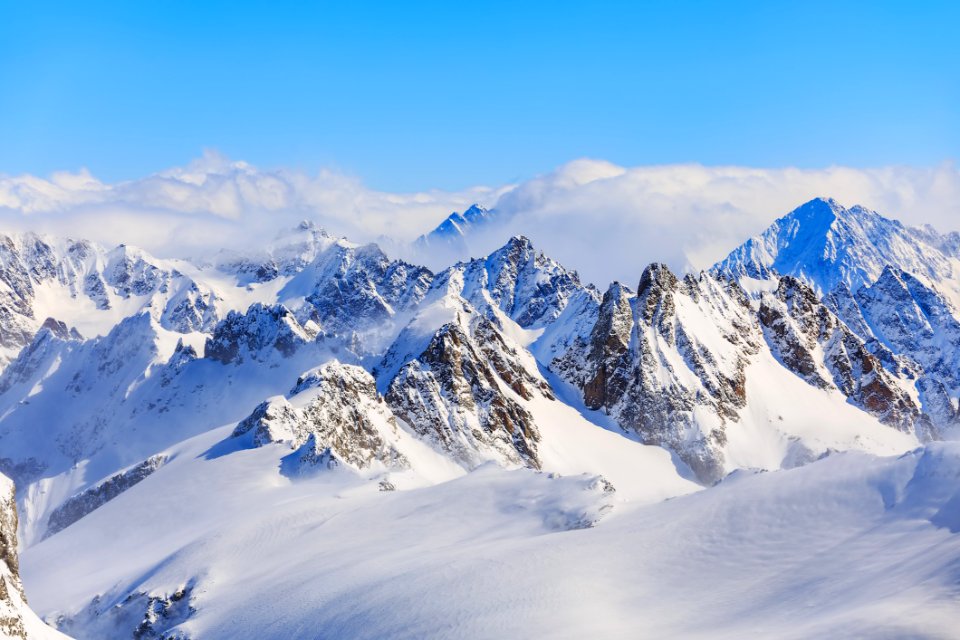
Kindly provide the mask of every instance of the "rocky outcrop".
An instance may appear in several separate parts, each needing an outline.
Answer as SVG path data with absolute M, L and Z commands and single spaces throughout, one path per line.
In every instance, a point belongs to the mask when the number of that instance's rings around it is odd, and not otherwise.
M 237 425 L 233 433 L 233 438 L 248 437 L 253 446 L 258 447 L 274 443 L 284 443 L 297 451 L 291 460 L 297 471 L 323 466 L 330 468 L 344 464 L 357 470 L 376 468 L 402 468 L 408 463 L 394 446 L 397 427 L 395 419 L 377 391 L 375 382 L 371 375 L 360 367 L 331 362 L 300 377 L 289 398 L 278 396 L 262 403 L 246 418 Z
M 489 458 L 539 468 L 537 446 L 540 436 L 532 415 L 518 400 L 539 396 L 552 397 L 546 384 L 527 369 L 516 349 L 510 346 L 490 319 L 474 313 L 470 319 L 458 311 L 456 320 L 443 325 L 434 333 L 423 351 L 401 367 L 389 384 L 386 399 L 394 413 L 419 434 L 470 468 Z
M 191 640 L 191 636 L 181 626 L 197 613 L 195 598 L 196 583 L 192 580 L 169 592 L 133 591 L 118 601 L 106 597 L 96 596 L 85 609 L 69 616 L 62 616 L 56 620 L 57 628 L 66 633 L 75 634 L 79 637 L 121 637 L 117 635 L 135 640 Z
M 19 573 L 18 542 L 18 518 L 14 484 L 0 473 L 0 638 L 12 640 L 37 640 L 66 638 L 44 624 L 29 607 Z
M 155 455 L 123 472 L 114 475 L 100 483 L 68 499 L 50 513 L 45 537 L 52 535 L 71 525 L 151 475 L 167 461 L 166 455 Z
M 319 327 L 311 321 L 302 326 L 290 310 L 280 304 L 269 306 L 255 302 L 245 313 L 231 312 L 214 329 L 211 337 L 206 340 L 205 357 L 225 364 L 242 362 L 247 359 L 258 361 L 269 360 L 275 353 L 288 358 L 301 346 L 314 341 L 319 333 Z
M 925 375 L 937 377 L 954 395 L 960 392 L 960 324 L 949 304 L 940 294 L 910 274 L 888 266 L 875 283 L 858 291 L 855 297 L 861 311 L 871 327 L 873 335 L 894 353 L 904 355 L 919 363 Z
M 714 482 L 724 475 L 725 424 L 736 421 L 746 402 L 745 371 L 750 358 L 759 348 L 759 334 L 747 299 L 737 285 L 704 275 L 678 279 L 665 265 L 652 264 L 643 273 L 635 295 L 616 282 L 604 295 L 595 327 L 582 347 L 577 344 L 550 364 L 551 368 L 581 390 L 586 407 L 609 413 L 623 428 L 637 433 L 647 443 L 663 445 L 675 451 L 704 482 Z M 709 326 L 707 335 L 699 328 Z
M 629 382 L 630 362 L 628 351 L 634 326 L 633 311 L 631 305 L 632 297 L 628 289 L 619 283 L 614 283 L 604 295 L 600 308 L 598 321 L 591 334 L 587 349 L 586 366 L 588 373 L 583 385 L 584 401 L 588 408 L 599 409 L 611 406 L 623 395 Z
M 17 549 L 17 538 L 18 518 L 13 483 L 4 476 L 0 475 L 0 637 L 27 639 L 23 617 L 22 608 L 26 606 L 26 601 L 19 575 L 19 565 Z

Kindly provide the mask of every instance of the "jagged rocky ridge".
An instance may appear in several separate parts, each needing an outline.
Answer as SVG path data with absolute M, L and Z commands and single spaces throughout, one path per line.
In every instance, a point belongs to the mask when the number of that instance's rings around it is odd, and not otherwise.
M 628 434 L 671 450 L 706 484 L 745 464 L 775 467 L 797 457 L 751 462 L 730 453 L 757 401 L 749 392 L 753 368 L 767 357 L 811 387 L 841 398 L 881 424 L 918 441 L 937 437 L 956 422 L 957 321 L 950 300 L 933 286 L 896 267 L 882 270 L 877 282 L 853 290 L 845 277 L 827 296 L 802 277 L 779 277 L 772 265 L 749 272 L 719 266 L 711 272 L 679 277 L 662 264 L 646 268 L 635 290 L 615 282 L 603 295 L 533 247 L 527 238 L 515 238 L 487 257 L 458 264 L 439 273 L 388 258 L 377 247 L 336 240 L 306 224 L 289 251 L 216 265 L 252 287 L 282 279 L 273 300 L 227 311 L 199 337 L 169 327 L 151 310 L 125 318 L 104 336 L 85 339 L 59 319 L 48 320 L 0 377 L 2 467 L 26 483 L 67 473 L 74 490 L 28 515 L 30 539 L 40 538 L 63 500 L 94 488 L 88 479 L 109 477 L 187 437 L 229 422 L 253 447 L 280 442 L 293 451 L 284 473 L 341 465 L 355 470 L 402 468 L 406 463 L 396 440 L 411 434 L 468 469 L 488 460 L 539 468 L 542 435 L 533 404 L 557 399 L 551 375 L 563 381 L 586 409 L 604 413 Z M 166 277 L 143 266 L 146 276 L 127 279 L 131 291 L 146 291 Z M 37 425 L 42 425 L 50 446 L 40 455 L 32 452 Z M 760 291 L 741 281 L 746 272 L 771 283 Z M 836 445 L 801 445 L 813 457 Z M 803 437 L 786 430 L 776 436 L 793 442 Z
M 467 307 L 433 333 L 424 349 L 405 363 L 387 385 L 386 399 L 393 411 L 417 432 L 469 467 L 475 466 L 492 452 L 503 461 L 540 468 L 536 446 L 540 436 L 533 417 L 520 401 L 533 399 L 534 394 L 553 399 L 548 385 L 520 359 L 517 349 L 509 344 L 492 320 Z M 385 365 L 395 352 L 385 358 Z
M 24 624 L 22 609 L 27 605 L 19 575 L 19 564 L 17 550 L 17 528 L 18 518 L 13 484 L 6 476 L 0 475 L 0 634 L 5 638 L 27 638 Z
M 110 250 L 89 241 L 52 238 L 32 233 L 0 235 L 0 336 L 0 365 L 10 360 L 21 348 L 29 343 L 42 322 L 53 313 L 59 321 L 91 320 L 102 317 L 95 325 L 108 326 L 123 317 L 147 309 L 164 328 L 180 332 L 206 331 L 213 327 L 219 316 L 222 301 L 212 288 L 182 273 L 175 262 L 159 260 L 141 250 L 122 245 Z M 50 297 L 58 299 L 58 304 L 51 306 Z M 61 313 L 72 317 L 59 317 Z
M 672 448 L 705 481 L 714 481 L 724 474 L 722 449 L 726 441 L 725 424 L 737 420 L 739 411 L 746 405 L 745 375 L 750 357 L 760 349 L 760 334 L 752 320 L 749 302 L 737 286 L 704 276 L 679 279 L 664 265 L 654 264 L 645 270 L 635 293 L 615 282 L 602 297 L 597 320 L 589 335 L 575 339 L 568 351 L 552 361 L 551 368 L 582 391 L 584 404 L 612 415 L 623 428 L 637 433 L 644 441 Z M 712 326 L 709 337 L 700 330 L 703 322 Z M 706 409 L 712 419 L 702 420 L 697 414 Z
M 288 396 L 279 396 L 263 402 L 250 415 L 239 422 L 232 434 L 233 438 L 248 437 L 253 446 L 258 447 L 274 443 L 284 443 L 296 451 L 289 457 L 286 470 L 296 474 L 321 466 L 331 468 L 344 464 L 356 470 L 375 468 L 403 468 L 407 462 L 391 443 L 397 428 L 396 421 L 376 389 L 375 381 L 369 373 L 360 367 L 332 362 L 302 374 Z
M 918 394 L 918 402 L 936 428 L 952 428 L 958 421 L 957 405 L 960 338 L 958 306 L 960 299 L 960 258 L 956 232 L 942 236 L 931 228 L 910 228 L 858 206 L 847 209 L 832 199 L 815 199 L 780 219 L 761 235 L 751 239 L 711 269 L 714 274 L 742 281 L 758 295 L 768 282 L 775 289 L 781 277 L 792 276 L 809 285 L 822 299 L 823 304 L 857 336 L 890 374 L 900 379 Z

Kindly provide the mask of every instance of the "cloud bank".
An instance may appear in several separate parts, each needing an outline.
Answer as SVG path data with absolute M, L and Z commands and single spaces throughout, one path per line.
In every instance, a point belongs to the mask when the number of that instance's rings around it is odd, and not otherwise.
M 496 209 L 503 224 L 469 239 L 469 253 L 480 255 L 502 244 L 509 235 L 524 234 L 561 262 L 579 270 L 585 279 L 603 286 L 614 278 L 632 284 L 647 263 L 660 260 L 678 271 L 706 268 L 748 237 L 762 231 L 773 220 L 815 196 L 832 196 L 846 205 L 861 204 L 912 225 L 930 224 L 942 231 L 960 230 L 960 172 L 951 161 L 929 169 L 914 167 L 791 169 L 673 165 L 626 168 L 598 160 L 576 160 L 551 172 L 516 185 L 482 186 L 457 192 L 390 193 L 369 189 L 357 178 L 326 170 L 314 175 L 288 170 L 264 170 L 208 152 L 196 162 L 131 181 L 107 184 L 84 172 L 55 174 L 47 178 L 0 176 L 0 223 L 7 230 L 30 229 L 111 243 L 128 242 L 165 256 L 201 255 L 223 247 L 254 246 L 304 218 L 316 221 L 332 233 L 360 241 L 382 241 L 391 252 L 442 268 L 438 256 L 414 254 L 407 243 L 432 228 L 454 210 L 461 211 L 475 201 Z
M 483 186 L 454 193 L 436 190 L 414 193 L 388 193 L 367 188 L 356 178 L 329 170 L 313 175 L 287 170 L 261 170 L 244 162 L 232 161 L 214 152 L 206 152 L 203 157 L 184 167 L 173 168 L 135 180 L 110 184 L 102 182 L 85 171 L 56 173 L 47 178 L 0 175 L 0 223 L 4 230 L 28 230 L 90 239 L 109 244 L 126 243 L 139 246 L 159 255 L 177 257 L 201 255 L 224 247 L 240 249 L 254 247 L 304 219 L 315 221 L 333 234 L 359 241 L 384 240 L 405 243 L 456 209 L 464 208 L 476 201 L 495 201 L 501 191 Z
M 764 230 L 773 220 L 816 196 L 831 196 L 846 205 L 860 204 L 915 226 L 930 224 L 942 231 L 960 230 L 960 171 L 950 162 L 931 168 L 895 167 L 868 169 L 833 167 L 822 169 L 768 169 L 682 165 L 624 168 L 603 161 L 579 160 L 517 186 L 500 197 L 495 207 L 506 214 L 508 232 L 529 235 L 564 264 L 576 265 L 587 279 L 600 284 L 619 278 L 631 284 L 648 262 L 661 261 L 680 271 L 707 268 L 747 238 Z M 481 253 L 501 238 L 484 238 L 470 249 Z

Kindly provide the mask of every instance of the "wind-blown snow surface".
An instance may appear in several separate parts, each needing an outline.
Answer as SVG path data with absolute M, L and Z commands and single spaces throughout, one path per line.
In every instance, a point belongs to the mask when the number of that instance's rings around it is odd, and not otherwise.
M 960 446 L 940 443 L 891 459 L 843 453 L 788 472 L 734 475 L 716 487 L 664 502 L 625 501 L 602 492 L 585 476 L 552 477 L 525 470 L 503 471 L 489 466 L 450 482 L 418 490 L 386 492 L 332 474 L 292 484 L 276 473 L 277 449 L 248 450 L 210 459 L 203 453 L 228 431 L 218 429 L 169 452 L 174 461 L 136 487 L 67 530 L 30 549 L 24 556 L 25 578 L 34 606 L 49 616 L 68 615 L 85 638 L 119 637 L 118 629 L 132 612 L 127 592 L 163 598 L 182 592 L 196 611 L 174 627 L 181 637 L 216 638 L 630 637 L 777 638 L 842 637 L 951 637 L 957 627 L 960 589 Z M 606 502 L 615 506 L 594 528 L 577 528 L 581 519 L 594 517 Z M 96 619 L 87 608 L 90 593 L 100 593 Z M 63 559 L 70 558 L 72 580 L 62 579 Z M 103 531 L 111 531 L 111 544 L 103 544 Z

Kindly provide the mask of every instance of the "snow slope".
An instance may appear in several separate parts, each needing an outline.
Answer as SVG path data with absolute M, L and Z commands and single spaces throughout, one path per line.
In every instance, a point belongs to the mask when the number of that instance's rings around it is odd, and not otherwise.
M 241 451 L 211 459 L 203 454 L 229 431 L 221 428 L 169 451 L 174 462 L 79 523 L 26 551 L 24 581 L 38 610 L 84 638 L 122 637 L 143 621 L 148 601 L 173 603 L 150 623 L 155 631 L 193 638 L 330 637 L 372 638 L 601 637 L 660 638 L 950 637 L 960 622 L 960 536 L 960 448 L 953 444 L 931 445 L 894 459 L 842 453 L 788 472 L 735 475 L 714 488 L 664 502 L 626 501 L 604 492 L 589 476 L 562 477 L 485 467 L 459 479 L 423 489 L 385 493 L 334 473 L 292 483 L 275 472 L 281 451 L 266 448 Z M 76 580 L 59 580 L 57 568 L 70 561 Z M 176 609 L 176 593 L 196 611 Z M 599 516 L 596 526 L 580 528 Z M 107 530 L 112 544 L 101 544 Z

